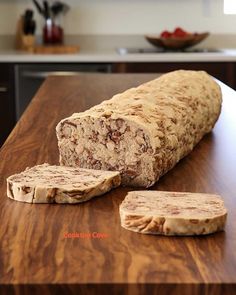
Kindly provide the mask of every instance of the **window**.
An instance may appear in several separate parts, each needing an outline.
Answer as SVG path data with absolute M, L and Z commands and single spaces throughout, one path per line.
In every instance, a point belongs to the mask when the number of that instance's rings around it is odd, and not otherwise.
M 224 0 L 224 14 L 236 14 L 236 0 Z

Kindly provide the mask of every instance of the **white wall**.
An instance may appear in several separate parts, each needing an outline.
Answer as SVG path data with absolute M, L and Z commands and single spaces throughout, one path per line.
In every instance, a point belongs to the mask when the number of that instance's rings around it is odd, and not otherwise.
M 213 33 L 236 33 L 236 15 L 223 15 L 223 0 L 76 0 L 63 0 L 72 6 L 64 21 L 65 31 L 70 34 L 135 34 L 158 33 L 165 28 L 172 29 L 176 26 L 181 26 L 191 31 L 209 31 Z M 26 7 L 33 7 L 31 0 L 0 0 L 0 35 L 10 34 L 14 34 L 17 20 Z M 40 33 L 40 29 L 42 24 L 41 18 L 37 15 L 37 19 L 39 23 L 37 32 Z

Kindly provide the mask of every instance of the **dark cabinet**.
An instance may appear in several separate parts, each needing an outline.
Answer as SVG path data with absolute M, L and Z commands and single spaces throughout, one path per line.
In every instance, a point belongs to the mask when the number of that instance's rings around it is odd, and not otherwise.
M 1 146 L 11 131 L 15 124 L 15 114 L 14 91 L 14 66 L 10 64 L 6 64 L 2 63 L 0 65 L 0 146 Z
M 26 64 L 16 64 L 15 66 L 16 94 L 15 98 L 16 106 L 16 116 L 17 120 L 18 120 L 34 96 L 45 79 L 50 75 L 59 76 L 63 75 L 67 76 L 71 76 L 79 74 L 84 72 L 97 73 L 107 73 L 111 72 L 111 64 L 105 63 L 42 63 L 30 63 Z
M 165 73 L 171 71 L 180 69 L 191 70 L 204 70 L 216 78 L 220 80 L 232 88 L 236 89 L 236 64 L 232 62 L 157 62 L 159 63 L 153 62 L 131 62 L 129 63 L 117 63 L 113 65 L 113 71 L 121 73 Z
M 0 146 L 1 146 L 24 111 L 45 79 L 50 75 L 75 75 L 84 72 L 97 72 L 106 73 L 111 72 L 111 64 L 103 63 L 62 63 L 64 64 L 56 63 L 0 63 Z

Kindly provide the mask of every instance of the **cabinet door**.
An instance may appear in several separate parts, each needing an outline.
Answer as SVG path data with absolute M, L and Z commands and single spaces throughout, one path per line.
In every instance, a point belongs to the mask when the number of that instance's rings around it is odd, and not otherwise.
M 170 71 L 182 69 L 189 70 L 203 70 L 207 72 L 211 75 L 220 80 L 232 88 L 236 89 L 236 78 L 235 71 L 236 67 L 235 63 L 231 62 L 170 62 L 156 63 L 151 62 L 147 63 L 120 63 L 114 64 L 113 69 L 114 72 L 133 73 L 165 73 Z
M 75 75 L 79 74 L 83 72 L 95 72 L 106 73 L 111 72 L 111 64 L 103 63 L 62 63 L 64 64 L 56 63 L 49 64 L 47 63 L 41 64 L 33 63 L 28 64 L 19 64 L 15 65 L 15 71 L 17 84 L 16 89 L 16 116 L 18 120 L 36 93 L 42 83 L 43 83 L 44 79 L 51 75 L 58 76 L 64 75 L 69 76 Z
M 14 77 L 13 66 L 9 64 L 1 64 L 0 62 L 0 146 L 2 145 L 11 131 L 15 124 L 15 114 L 14 93 Z

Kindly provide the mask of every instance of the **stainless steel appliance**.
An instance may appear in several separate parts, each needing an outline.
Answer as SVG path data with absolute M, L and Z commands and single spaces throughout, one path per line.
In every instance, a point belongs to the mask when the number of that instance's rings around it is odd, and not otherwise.
M 208 53 L 206 52 L 212 53 L 217 52 L 221 52 L 221 50 L 220 49 L 210 48 L 193 48 L 182 50 L 169 50 L 159 47 L 161 48 L 149 47 L 144 48 L 132 47 L 119 47 L 121 48 L 117 48 L 117 52 L 121 55 L 132 54 L 140 54 L 144 53 L 146 54 L 151 53 L 149 54 L 156 53 L 172 53 L 176 52 L 193 53 Z
M 75 75 L 82 72 L 98 72 L 107 73 L 111 72 L 111 64 L 93 64 L 86 63 L 82 64 L 19 64 L 15 65 L 15 86 L 16 92 L 15 96 L 16 114 L 16 119 L 18 120 L 29 103 L 42 83 L 48 76 L 53 75 Z

